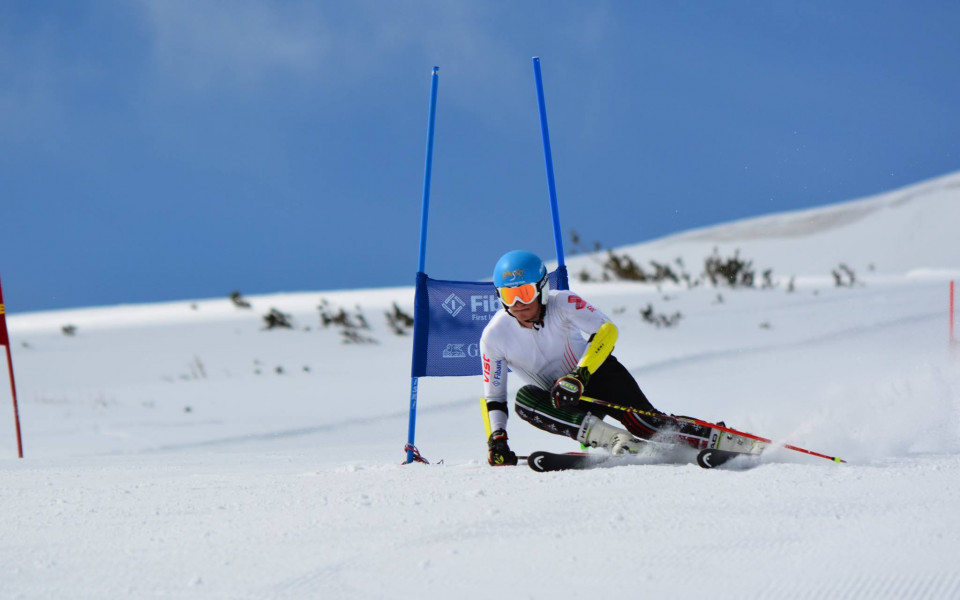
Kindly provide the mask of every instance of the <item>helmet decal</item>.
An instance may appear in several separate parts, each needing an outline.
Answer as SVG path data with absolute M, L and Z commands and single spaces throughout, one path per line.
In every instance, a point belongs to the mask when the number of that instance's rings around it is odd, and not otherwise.
M 522 281 L 525 271 L 522 267 L 511 271 L 504 271 L 502 275 L 504 282 L 518 281 Z

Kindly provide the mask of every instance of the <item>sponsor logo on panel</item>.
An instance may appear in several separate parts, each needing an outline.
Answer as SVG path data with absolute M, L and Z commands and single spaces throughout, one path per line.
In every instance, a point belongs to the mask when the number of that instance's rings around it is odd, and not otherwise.
M 445 359 L 472 358 L 477 358 L 479 355 L 479 343 L 448 343 L 443 350 L 441 356 Z

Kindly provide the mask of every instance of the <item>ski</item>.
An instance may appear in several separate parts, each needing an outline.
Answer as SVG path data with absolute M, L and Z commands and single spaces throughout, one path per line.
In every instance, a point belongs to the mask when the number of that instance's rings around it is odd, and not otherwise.
M 598 453 L 557 453 L 542 451 L 536 451 L 525 457 L 528 465 L 533 470 L 539 472 L 548 472 L 570 470 L 585 470 L 603 466 L 626 465 L 644 465 L 655 464 L 632 455 L 617 456 Z M 717 468 L 737 458 L 742 459 L 740 465 L 744 467 L 755 466 L 759 461 L 759 454 L 707 448 L 700 451 L 696 456 L 696 462 L 701 468 L 708 469 Z
M 569 453 L 557 453 L 542 451 L 536 451 L 527 456 L 527 463 L 533 471 L 542 472 L 569 470 L 579 470 L 592 468 L 610 460 L 614 456 L 605 454 Z
M 713 448 L 708 448 L 700 451 L 697 455 L 697 463 L 701 468 L 708 469 L 712 469 L 721 466 L 735 458 L 742 457 L 752 465 L 756 464 L 759 460 L 759 453 L 741 452 L 725 450 L 721 450 Z

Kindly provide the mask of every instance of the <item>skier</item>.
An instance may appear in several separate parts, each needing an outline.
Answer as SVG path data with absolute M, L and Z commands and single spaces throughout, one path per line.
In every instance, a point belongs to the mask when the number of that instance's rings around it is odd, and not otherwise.
M 496 264 L 493 280 L 503 308 L 487 323 L 480 340 L 484 393 L 492 432 L 488 439 L 489 465 L 516 465 L 518 456 L 509 448 L 506 427 L 508 418 L 507 373 L 510 368 L 528 382 L 516 393 L 515 408 L 520 418 L 543 430 L 575 439 L 585 446 L 606 448 L 613 454 L 636 453 L 644 442 L 658 433 L 673 439 L 665 439 L 700 448 L 707 446 L 712 428 L 685 423 L 678 427 L 675 421 L 611 409 L 579 400 L 585 396 L 657 414 L 663 414 L 652 406 L 629 371 L 610 353 L 617 336 L 616 328 L 606 315 L 572 292 L 549 290 L 546 267 L 539 257 L 527 251 L 516 250 L 504 254 Z M 603 422 L 605 415 L 615 418 L 625 429 Z

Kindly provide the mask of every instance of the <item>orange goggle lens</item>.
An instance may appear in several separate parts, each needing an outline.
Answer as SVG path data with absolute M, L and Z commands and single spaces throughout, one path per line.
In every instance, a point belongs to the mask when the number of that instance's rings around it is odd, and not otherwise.
M 535 284 L 529 283 L 520 286 L 512 287 L 505 287 L 499 288 L 500 297 L 503 303 L 508 306 L 514 306 L 518 301 L 524 304 L 530 304 L 539 296 L 539 287 Z

